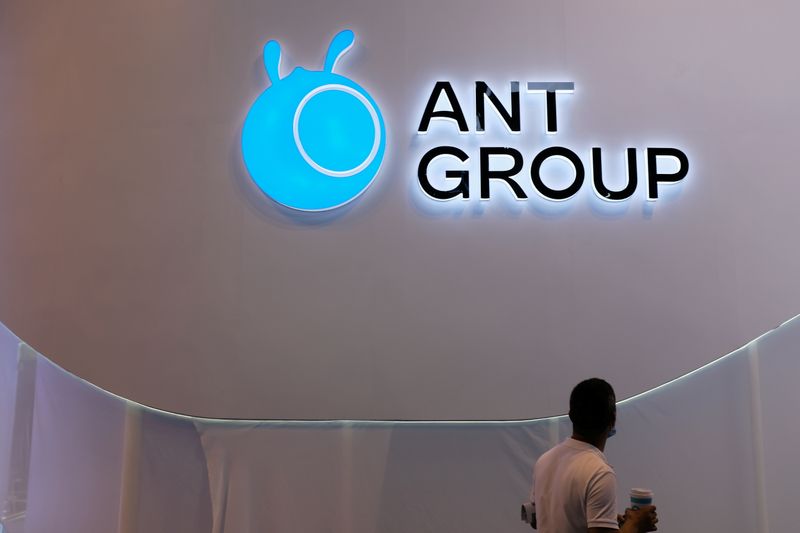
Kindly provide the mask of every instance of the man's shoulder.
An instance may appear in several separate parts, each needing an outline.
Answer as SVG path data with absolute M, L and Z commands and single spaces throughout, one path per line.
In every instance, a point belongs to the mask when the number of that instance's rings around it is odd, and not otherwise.
M 561 456 L 564 452 L 566 447 L 565 444 L 566 441 L 563 441 L 546 451 L 540 456 L 536 462 L 538 464 L 544 464 L 553 460 Z
M 604 454 L 600 450 L 589 444 L 581 441 L 577 441 L 572 437 L 562 441 L 542 454 L 540 458 L 559 456 L 590 457 L 596 458 L 602 462 L 606 462 Z
M 567 467 L 571 469 L 576 469 L 588 477 L 592 477 L 607 474 L 615 476 L 614 468 L 609 464 L 601 451 L 586 444 L 567 439 L 552 448 L 540 456 L 536 463 L 536 468 L 544 468 L 548 465 L 560 464 L 560 468 Z

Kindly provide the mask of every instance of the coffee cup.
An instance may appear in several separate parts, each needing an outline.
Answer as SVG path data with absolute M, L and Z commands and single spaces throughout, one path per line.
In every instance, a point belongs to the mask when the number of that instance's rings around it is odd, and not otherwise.
M 649 505 L 653 505 L 653 499 L 654 495 L 652 490 L 640 488 L 633 488 L 630 492 L 630 500 L 632 509 L 637 509 L 643 506 Z

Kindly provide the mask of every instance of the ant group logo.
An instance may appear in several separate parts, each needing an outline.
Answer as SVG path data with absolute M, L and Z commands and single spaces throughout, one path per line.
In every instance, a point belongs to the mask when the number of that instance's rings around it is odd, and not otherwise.
M 330 45 L 321 72 L 297 67 L 285 78 L 280 77 L 281 48 L 277 41 L 269 41 L 264 48 L 264 62 L 271 85 L 256 99 L 245 120 L 242 136 L 242 146 L 244 162 L 252 179 L 265 194 L 282 205 L 301 211 L 325 211 L 345 205 L 363 193 L 376 177 L 383 160 L 386 142 L 384 121 L 376 103 L 364 89 L 350 79 L 333 72 L 339 59 L 354 45 L 354 32 L 345 29 L 335 36 Z

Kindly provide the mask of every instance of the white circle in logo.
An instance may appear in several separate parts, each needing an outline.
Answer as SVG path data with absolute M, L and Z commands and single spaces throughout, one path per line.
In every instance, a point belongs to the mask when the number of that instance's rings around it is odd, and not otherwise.
M 355 175 L 367 168 L 375 158 L 380 148 L 381 138 L 381 128 L 377 112 L 371 102 L 362 94 L 351 87 L 339 84 L 327 84 L 316 88 L 309 92 L 300 102 L 295 113 L 293 123 L 293 134 L 295 143 L 303 159 L 318 172 L 333 177 L 347 177 Z M 373 122 L 375 134 L 372 149 L 363 162 L 354 168 L 342 171 L 332 170 L 321 166 L 309 156 L 304 147 L 299 134 L 299 125 L 301 114 L 305 106 L 314 96 L 327 91 L 339 91 L 352 95 L 362 103 L 368 111 Z

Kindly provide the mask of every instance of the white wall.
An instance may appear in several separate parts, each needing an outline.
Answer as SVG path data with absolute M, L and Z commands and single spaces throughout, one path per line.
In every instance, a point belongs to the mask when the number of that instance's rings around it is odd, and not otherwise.
M 325 531 L 346 533 L 528 531 L 519 520 L 519 505 L 529 494 L 533 463 L 543 452 L 571 434 L 571 425 L 566 417 L 500 422 L 236 421 L 199 419 L 158 412 L 113 397 L 63 371 L 22 344 L 22 353 L 35 364 L 34 379 L 18 388 L 35 394 L 35 403 L 8 402 L 16 413 L 13 425 L 0 417 L 0 437 L 11 434 L 17 443 L 20 417 L 34 419 L 21 452 L 30 457 L 30 467 L 10 494 L 22 512 L 6 524 L 8 533 L 110 533 L 254 532 Z M 680 379 L 619 404 L 616 435 L 604 449 L 617 474 L 617 510 L 625 509 L 631 487 L 648 487 L 655 491 L 660 532 L 713 531 L 745 533 L 794 530 L 799 468 L 795 459 L 800 433 L 791 421 L 800 406 L 800 392 L 794 378 L 800 370 L 796 347 L 800 339 L 800 319 L 795 319 L 735 352 Z M 17 345 L 0 342 L 0 363 L 13 383 L 16 376 Z M 0 470 L 0 488 L 8 486 Z
M 260 418 L 520 418 L 561 413 L 570 386 L 588 375 L 610 379 L 621 397 L 650 388 L 728 352 L 798 312 L 800 257 L 794 242 L 799 217 L 794 194 L 798 70 L 795 66 L 797 5 L 786 2 L 560 2 L 439 0 L 290 2 L 185 0 L 126 2 L 4 2 L 0 7 L 0 320 L 55 362 L 111 391 L 160 408 L 209 416 Z M 473 82 L 574 80 L 577 92 L 566 101 L 558 135 L 550 140 L 533 127 L 518 142 L 530 151 L 552 141 L 586 151 L 595 143 L 620 156 L 606 171 L 622 170 L 622 149 L 666 144 L 686 150 L 693 170 L 673 194 L 648 207 L 640 195 L 615 211 L 584 193 L 555 212 L 537 200 L 516 207 L 500 199 L 456 213 L 419 198 L 414 179 L 415 164 L 428 145 L 413 135 L 428 91 L 439 78 L 452 80 L 463 95 Z M 267 83 L 261 58 L 263 42 L 276 37 L 284 47 L 284 68 L 320 68 L 330 38 L 344 26 L 356 30 L 356 47 L 338 69 L 367 88 L 382 108 L 388 131 L 387 163 L 374 186 L 354 206 L 333 220 L 296 220 L 256 191 L 245 172 L 237 142 L 245 112 Z M 530 99 L 524 110 L 534 125 L 541 124 L 540 108 Z

